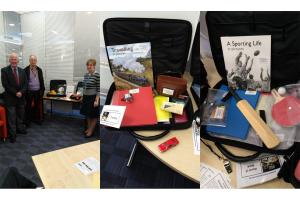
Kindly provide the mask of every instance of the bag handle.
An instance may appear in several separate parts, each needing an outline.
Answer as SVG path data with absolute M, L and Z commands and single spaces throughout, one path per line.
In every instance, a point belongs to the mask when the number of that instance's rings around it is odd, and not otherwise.
M 216 147 L 219 149 L 222 154 L 230 160 L 236 162 L 242 163 L 243 162 L 247 162 L 252 160 L 258 157 L 261 153 L 262 152 L 257 152 L 251 155 L 247 156 L 239 156 L 235 155 L 226 148 L 225 147 L 225 146 L 217 142 L 215 142 Z
M 252 160 L 258 157 L 261 153 L 259 152 L 257 152 L 251 155 L 247 156 L 239 156 L 235 155 L 231 152 L 224 146 L 221 144 L 217 142 L 215 142 L 216 147 L 217 147 L 224 156 L 228 159 L 232 161 L 240 163 L 245 162 L 251 161 Z
M 167 135 L 171 130 L 171 129 L 172 128 L 168 129 L 159 134 L 151 136 L 145 136 L 135 133 L 135 131 L 131 130 L 130 133 L 136 138 L 140 140 L 147 141 L 152 141 L 157 140 Z M 198 110 L 194 113 L 193 120 L 198 120 L 196 119 L 199 115 L 200 117 L 200 110 Z
M 170 131 L 170 129 L 168 130 L 166 130 L 159 134 L 151 136 L 145 136 L 138 134 L 133 131 L 130 131 L 131 134 L 136 138 L 140 140 L 147 141 L 152 141 L 157 140 L 167 135 Z

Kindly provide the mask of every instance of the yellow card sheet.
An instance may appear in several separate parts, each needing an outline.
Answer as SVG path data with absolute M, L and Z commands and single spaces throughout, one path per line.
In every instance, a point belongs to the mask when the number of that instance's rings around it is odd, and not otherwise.
M 155 96 L 154 99 L 156 114 L 158 123 L 159 122 L 169 122 L 171 117 L 172 117 L 172 114 L 170 112 L 162 110 L 161 107 L 164 102 L 169 102 L 169 97 L 162 96 L 158 95 L 159 96 Z

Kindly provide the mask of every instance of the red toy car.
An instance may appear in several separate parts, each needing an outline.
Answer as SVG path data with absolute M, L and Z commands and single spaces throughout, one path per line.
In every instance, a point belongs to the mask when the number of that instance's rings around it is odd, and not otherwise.
M 178 143 L 179 145 L 179 142 L 176 137 L 174 137 L 170 139 L 163 143 L 158 146 L 160 151 L 163 152 L 167 151 L 169 149 L 177 145 Z

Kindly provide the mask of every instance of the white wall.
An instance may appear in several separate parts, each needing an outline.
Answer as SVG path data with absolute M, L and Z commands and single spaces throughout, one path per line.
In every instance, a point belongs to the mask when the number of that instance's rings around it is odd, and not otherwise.
M 210 45 L 208 31 L 206 21 L 206 11 L 201 11 L 200 14 L 200 53 L 202 58 L 209 57 L 207 58 L 212 58 L 212 54 Z
M 19 66 L 22 67 L 23 65 L 22 60 L 22 44 L 21 40 L 22 36 L 20 34 L 19 36 L 20 28 L 20 16 L 18 13 L 10 11 L 1 11 L 0 14 L 0 68 L 6 67 L 9 64 L 8 59 L 8 55 L 14 52 L 19 54 Z M 1 83 L 0 84 L 0 93 L 4 92 L 4 90 Z M 13 26 L 10 25 L 13 24 Z
M 74 80 L 77 81 L 82 80 L 84 73 L 86 73 L 86 62 L 88 58 L 93 58 L 97 60 L 96 70 L 99 72 L 99 68 L 100 64 L 99 65 L 100 51 L 100 29 L 99 31 L 100 25 L 100 12 L 76 12 L 74 32 L 75 32 L 75 55 L 74 62 L 75 60 L 74 67 Z
M 99 67 L 100 53 L 100 12 L 32 12 L 22 14 L 21 18 L 23 41 L 23 57 L 25 65 L 29 65 L 28 58 L 31 53 L 38 56 L 38 65 L 42 67 L 44 71 L 46 88 L 48 88 L 51 79 L 67 79 L 68 84 L 75 84 L 83 79 L 83 76 L 86 71 L 86 60 L 90 58 L 95 58 L 97 61 L 97 71 L 100 71 Z
M 4 13 L 3 11 L 4 31 L 5 51 L 7 56 L 6 57 L 6 63 L 8 66 L 9 62 L 8 56 L 12 53 L 17 53 L 19 56 L 19 62 L 18 67 L 23 67 L 22 47 L 22 35 L 20 35 L 21 30 L 20 15 L 19 13 L 12 11 L 5 11 Z
M 50 80 L 55 79 L 66 79 L 68 85 L 75 85 L 79 81 L 83 79 L 83 76 L 86 71 L 85 63 L 88 58 L 95 58 L 98 62 L 99 67 L 100 47 L 99 12 L 26 12 L 21 15 L 21 20 L 23 52 L 24 65 L 28 65 L 29 63 L 28 59 L 31 54 L 37 55 L 38 59 L 38 65 L 43 69 L 45 81 L 46 91 L 49 90 Z M 67 112 L 71 111 L 71 105 L 61 104 L 55 101 L 54 108 L 61 110 L 59 111 Z
M 193 27 L 192 39 L 194 35 L 199 18 L 200 13 L 195 11 L 167 11 L 161 12 L 157 11 L 141 12 L 131 12 L 127 11 L 121 12 L 109 11 L 111 12 L 101 12 L 100 15 L 100 26 L 101 24 L 100 31 L 100 44 L 101 48 L 100 51 L 101 59 L 100 57 L 101 62 L 100 67 L 100 76 L 101 98 L 101 102 L 102 104 L 106 96 L 106 94 L 113 80 L 111 74 L 108 64 L 106 55 L 105 50 L 105 46 L 102 28 L 102 25 L 105 19 L 109 18 L 118 17 L 134 17 L 139 18 L 137 17 L 144 18 L 160 18 L 177 19 L 181 19 L 185 20 L 190 21 Z
M 73 84 L 74 60 L 74 34 L 75 12 L 29 12 L 21 15 L 21 26 L 23 49 L 23 58 L 25 67 L 29 64 L 28 57 L 32 54 L 36 55 L 38 59 L 38 64 L 43 70 L 45 82 L 46 90 L 49 90 L 49 84 L 51 79 L 66 79 L 68 84 Z
M 46 71 L 45 60 L 45 14 L 42 12 L 33 12 L 31 13 L 22 14 L 21 17 L 21 30 L 22 34 L 23 52 L 23 62 L 25 67 L 29 65 L 29 56 L 32 55 L 36 55 L 38 60 L 38 66 L 42 68 L 44 74 L 44 76 Z
M 46 77 L 47 83 L 52 79 L 63 79 L 67 81 L 67 84 L 72 85 L 73 83 L 74 54 L 74 32 L 75 16 L 75 12 L 45 12 L 45 55 Z

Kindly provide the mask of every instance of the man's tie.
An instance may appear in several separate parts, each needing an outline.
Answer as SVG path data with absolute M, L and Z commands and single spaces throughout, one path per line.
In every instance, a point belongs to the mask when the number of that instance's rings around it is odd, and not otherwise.
M 17 70 L 15 66 L 13 69 L 13 71 L 14 77 L 17 85 L 19 85 L 19 79 L 17 73 L 17 71 L 15 70 Z

